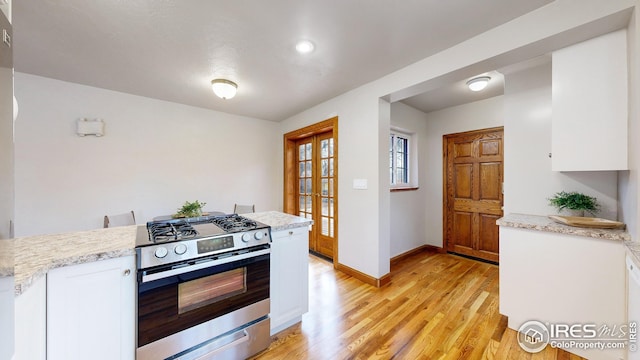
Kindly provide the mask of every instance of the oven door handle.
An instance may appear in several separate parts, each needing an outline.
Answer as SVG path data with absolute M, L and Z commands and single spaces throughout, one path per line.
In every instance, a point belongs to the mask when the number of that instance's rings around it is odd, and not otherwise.
M 147 275 L 143 271 L 142 283 L 145 283 L 164 278 L 210 267 L 259 256 L 271 253 L 270 247 L 269 249 L 265 249 L 233 256 L 225 257 L 225 258 L 198 263 L 169 270 Z

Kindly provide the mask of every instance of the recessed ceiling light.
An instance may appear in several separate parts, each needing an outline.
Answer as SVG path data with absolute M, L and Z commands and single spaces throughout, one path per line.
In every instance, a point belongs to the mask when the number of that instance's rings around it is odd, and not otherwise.
M 491 79 L 491 78 L 487 76 L 483 76 L 481 77 L 477 77 L 470 80 L 466 83 L 470 90 L 475 91 L 480 91 L 484 89 L 488 84 L 488 83 Z
M 295 47 L 298 52 L 302 54 L 306 54 L 312 52 L 315 48 L 314 44 L 310 41 L 306 40 L 302 40 L 297 43 Z

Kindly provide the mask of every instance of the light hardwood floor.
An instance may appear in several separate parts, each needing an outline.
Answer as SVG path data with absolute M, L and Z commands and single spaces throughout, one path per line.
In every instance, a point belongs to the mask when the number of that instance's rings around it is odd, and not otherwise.
M 332 264 L 310 255 L 310 312 L 303 316 L 302 322 L 273 336 L 271 346 L 253 358 L 256 360 L 279 359 L 514 359 L 581 359 L 577 356 L 549 347 L 537 354 L 530 354 L 519 348 L 515 331 L 507 328 L 507 319 L 499 314 L 498 285 L 498 266 L 447 254 L 423 252 L 412 256 L 392 268 L 392 279 L 390 283 L 378 289 L 333 269 Z

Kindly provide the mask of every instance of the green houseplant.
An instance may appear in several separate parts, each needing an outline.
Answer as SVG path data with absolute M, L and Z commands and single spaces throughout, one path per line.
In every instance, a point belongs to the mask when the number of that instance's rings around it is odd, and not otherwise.
M 600 206 L 596 198 L 577 192 L 568 192 L 562 191 L 557 193 L 552 197 L 548 199 L 551 206 L 557 207 L 559 213 L 560 212 L 566 209 L 581 212 L 587 212 L 593 215 L 600 210 Z
M 177 213 L 173 215 L 174 218 L 187 217 L 197 217 L 202 215 L 202 208 L 207 204 L 204 202 L 200 202 L 197 200 L 193 202 L 186 201 L 182 207 L 178 209 Z

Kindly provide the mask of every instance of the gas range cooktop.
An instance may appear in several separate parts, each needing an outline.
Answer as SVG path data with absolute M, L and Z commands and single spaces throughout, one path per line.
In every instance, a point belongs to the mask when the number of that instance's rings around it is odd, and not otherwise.
M 136 251 L 138 255 L 138 268 L 144 268 L 204 257 L 267 244 L 271 241 L 270 226 L 236 214 L 229 215 L 207 216 L 156 221 L 149 222 L 144 226 L 139 226 L 136 241 Z
M 142 236 L 138 236 L 136 247 L 156 244 L 177 241 L 195 239 L 226 234 L 248 231 L 268 227 L 267 225 L 258 222 L 236 214 L 228 214 L 230 215 L 205 216 L 156 221 L 147 222 L 146 228 L 148 235 L 146 239 Z

